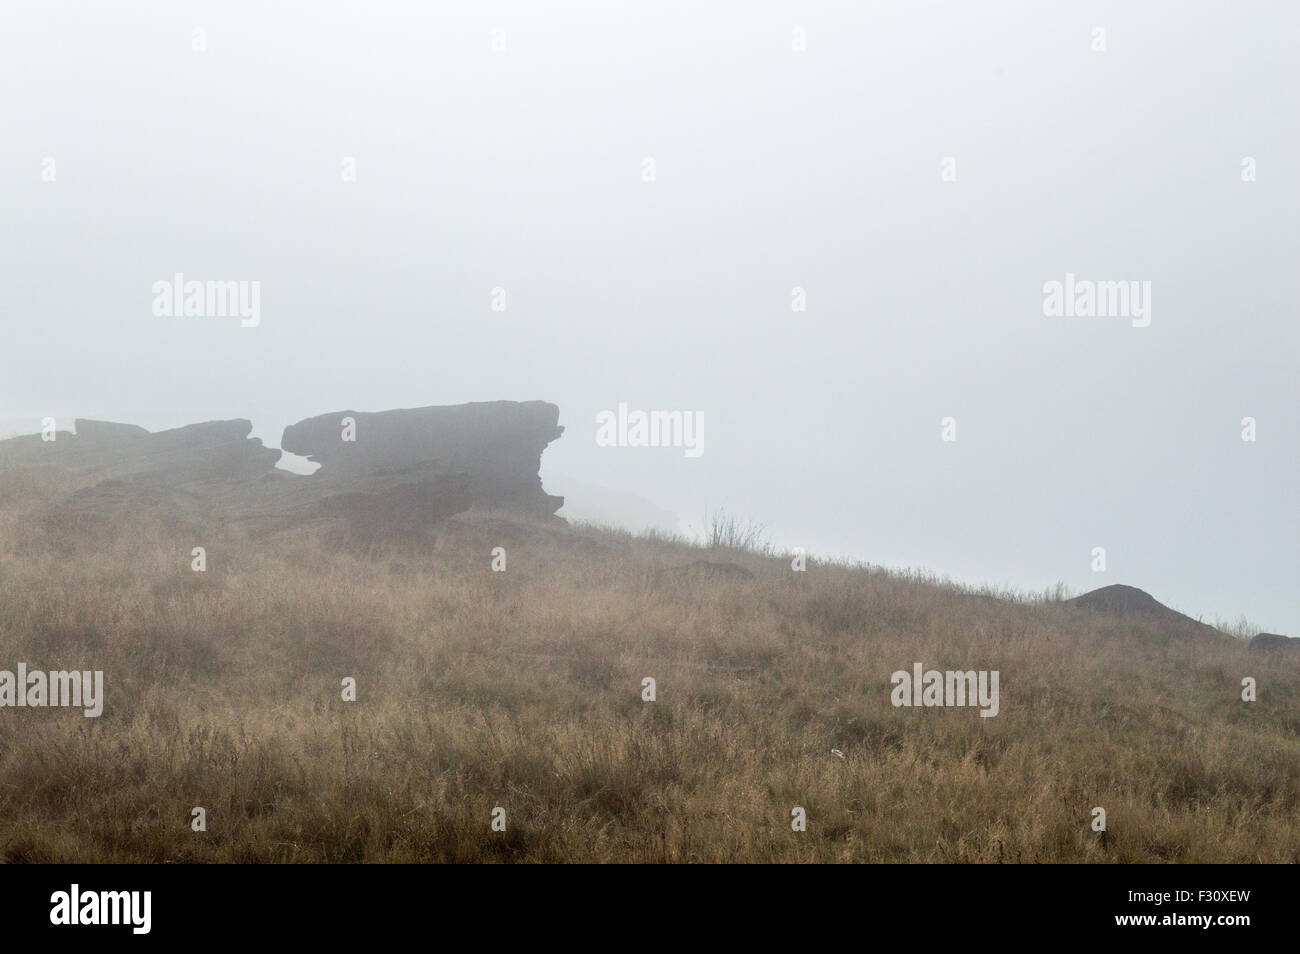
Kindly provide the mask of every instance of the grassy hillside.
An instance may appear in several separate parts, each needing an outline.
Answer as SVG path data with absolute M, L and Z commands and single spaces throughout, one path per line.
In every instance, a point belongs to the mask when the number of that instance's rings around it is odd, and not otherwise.
M 1259 658 L 1234 639 L 1194 640 L 1051 602 L 995 599 L 913 577 L 818 563 L 796 574 L 785 559 L 594 530 L 525 524 L 487 513 L 455 518 L 427 549 L 360 550 L 344 545 L 328 527 L 260 535 L 255 523 L 212 528 L 140 507 L 116 517 L 37 518 L 52 486 L 9 481 L 0 497 L 0 668 L 104 669 L 107 704 L 98 720 L 69 709 L 0 709 L 0 857 L 12 861 L 483 861 L 1300 862 L 1300 662 Z M 977 709 L 893 708 L 889 674 L 918 662 L 935 669 L 999 669 L 1000 715 L 982 719 Z M 700 559 L 743 564 L 755 578 L 680 568 Z M 1105 839 L 1088 828 L 1094 805 L 1108 811 Z M 1242 677 L 1258 679 L 1259 702 L 1241 702 Z M 206 547 L 208 571 L 190 571 L 192 547 Z M 791 807 L 807 809 L 808 831 L 791 831 Z M 206 808 L 207 832 L 190 831 L 192 807 Z M 495 546 L 507 548 L 506 572 L 489 569 Z M 657 680 L 657 702 L 641 701 L 642 678 Z M 357 702 L 342 701 L 343 678 L 356 678 Z M 506 831 L 490 830 L 494 807 L 506 809 Z

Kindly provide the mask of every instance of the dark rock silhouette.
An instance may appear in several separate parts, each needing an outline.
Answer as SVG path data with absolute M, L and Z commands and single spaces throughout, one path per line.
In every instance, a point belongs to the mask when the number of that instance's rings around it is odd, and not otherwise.
M 75 423 L 76 433 L 58 432 L 54 441 L 46 442 L 38 434 L 0 441 L 0 466 L 8 468 L 55 466 L 96 479 L 161 484 L 178 490 L 215 482 L 246 482 L 273 473 L 282 451 L 265 447 L 259 439 L 251 438 L 252 422 L 242 419 L 206 422 L 153 433 L 134 425 L 79 419 Z
M 285 449 L 322 465 L 312 479 L 362 485 L 380 475 L 393 475 L 420 469 L 467 476 L 473 506 L 516 510 L 539 516 L 552 516 L 563 504 L 563 498 L 545 493 L 538 475 L 542 451 L 564 432 L 558 424 L 559 408 L 551 403 L 498 401 L 375 412 L 340 411 L 307 419 L 286 428 L 280 445 Z M 355 422 L 355 441 L 343 440 L 345 418 Z
M 1259 633 L 1250 640 L 1249 649 L 1259 651 L 1275 651 L 1290 652 L 1300 650 L 1300 639 L 1293 639 L 1280 634 L 1266 633 Z
M 1155 600 L 1151 595 L 1135 587 L 1121 584 L 1113 584 L 1065 601 L 1064 605 L 1105 613 L 1116 617 L 1159 623 L 1173 631 L 1198 635 L 1223 635 L 1217 629 L 1176 611 Z
M 354 538 L 377 542 L 417 538 L 449 517 L 467 510 L 472 506 L 472 493 L 468 478 L 462 474 L 430 474 L 424 477 L 401 482 L 387 488 L 327 494 L 307 515 L 326 519 L 341 518 Z
M 129 424 L 77 419 L 76 433 L 60 432 L 49 443 L 36 434 L 0 442 L 0 470 L 58 468 L 82 484 L 56 507 L 62 513 L 104 514 L 151 507 L 264 522 L 267 529 L 286 528 L 317 520 L 342 520 L 352 535 L 376 540 L 418 536 L 447 518 L 477 505 L 551 518 L 564 499 L 544 493 L 539 475 L 541 453 L 564 429 L 558 426 L 558 406 L 540 402 L 496 402 L 368 413 L 344 411 L 305 420 L 285 429 L 284 446 L 323 464 L 313 476 L 295 476 L 275 468 L 282 453 L 251 437 L 252 423 L 246 420 L 214 421 L 153 433 Z M 343 418 L 354 419 L 356 442 L 343 440 Z
M 82 419 L 76 419 L 75 424 L 76 433 L 72 436 L 76 442 L 83 445 L 94 444 L 100 446 L 111 445 L 116 442 L 127 442 L 133 440 L 149 438 L 152 434 L 144 428 L 129 424 Z

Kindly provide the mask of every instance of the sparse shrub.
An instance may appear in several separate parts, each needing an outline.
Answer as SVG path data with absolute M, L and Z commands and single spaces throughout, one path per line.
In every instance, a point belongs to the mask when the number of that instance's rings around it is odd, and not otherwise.
M 722 508 L 706 516 L 705 544 L 709 549 L 732 550 L 763 555 L 772 553 L 772 547 L 766 538 L 766 525 L 743 519 L 729 513 Z

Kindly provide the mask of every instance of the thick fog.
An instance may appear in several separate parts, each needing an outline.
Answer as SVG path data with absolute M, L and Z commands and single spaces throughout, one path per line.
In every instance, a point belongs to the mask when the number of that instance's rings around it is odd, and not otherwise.
M 1194 616 L 1249 619 L 1270 632 L 1300 633 L 1298 205 L 1295 43 L 1300 5 L 1275 3 L 422 3 L 37 4 L 4 0 L 0 24 L 0 433 L 35 433 L 44 417 L 125 420 L 154 429 L 242 416 L 274 447 L 285 425 L 314 414 L 500 399 L 554 401 L 567 430 L 542 459 L 548 489 L 570 494 L 574 514 L 599 497 L 693 531 L 718 507 L 765 524 L 776 544 L 1020 589 L 1129 583 Z M 155 285 L 180 273 L 186 280 L 261 283 L 257 321 L 158 314 Z M 704 422 L 698 449 L 598 445 L 597 415 L 630 410 L 681 410 Z M 1136 282 L 1125 315 L 1050 315 L 1050 282 Z

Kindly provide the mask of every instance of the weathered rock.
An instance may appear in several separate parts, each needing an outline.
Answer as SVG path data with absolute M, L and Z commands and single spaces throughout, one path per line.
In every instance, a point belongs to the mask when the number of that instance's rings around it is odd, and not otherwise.
M 1271 651 L 1291 652 L 1300 650 L 1300 639 L 1293 639 L 1280 634 L 1266 633 L 1259 633 L 1249 641 L 1249 649 L 1259 651 Z
M 281 447 L 321 464 L 320 470 L 311 478 L 362 490 L 377 477 L 398 475 L 414 469 L 467 476 L 472 506 L 513 510 L 540 516 L 552 516 L 563 504 L 563 498 L 545 493 L 539 475 L 541 453 L 563 433 L 557 405 L 544 402 L 512 402 L 502 401 L 372 412 L 340 411 L 307 419 L 285 428 Z M 355 440 L 343 440 L 345 418 L 355 422 Z
M 153 433 L 133 425 L 78 419 L 75 433 L 61 432 L 49 443 L 34 435 L 0 442 L 0 470 L 30 470 L 39 476 L 46 467 L 71 475 L 73 491 L 54 508 L 63 516 L 120 514 L 144 507 L 192 515 L 258 521 L 263 529 L 287 528 L 319 520 L 341 520 L 351 535 L 371 540 L 417 538 L 449 516 L 479 505 L 550 517 L 564 501 L 543 491 L 538 474 L 542 450 L 562 433 L 555 404 L 496 402 L 372 413 L 344 412 L 308 419 L 285 430 L 285 446 L 323 464 L 314 476 L 295 476 L 275 468 L 282 452 L 250 437 L 252 426 L 248 420 L 214 421 Z M 355 419 L 357 442 L 343 441 L 341 420 L 347 416 Z
M 1120 618 L 1151 621 L 1175 632 L 1197 635 L 1223 635 L 1216 628 L 1185 615 L 1160 603 L 1149 594 L 1135 587 L 1121 584 L 1113 584 L 1065 601 L 1064 605 L 1100 612 Z
M 261 440 L 249 437 L 253 425 L 247 420 L 213 421 L 152 433 L 133 425 L 77 419 L 75 433 L 58 432 L 54 441 L 45 442 L 36 434 L 0 442 L 0 465 L 8 469 L 53 466 L 101 480 L 145 481 L 180 488 L 216 481 L 244 482 L 274 472 L 282 451 L 264 447 Z
M 355 491 L 327 494 L 308 514 L 313 517 L 343 519 L 352 537 L 375 542 L 418 538 L 451 516 L 468 510 L 472 504 L 471 486 L 466 475 L 433 473 L 399 482 L 387 487 L 377 486 L 368 491 Z
M 80 445 L 95 444 L 101 446 L 127 442 L 150 437 L 150 432 L 144 428 L 130 424 L 82 419 L 75 419 L 76 432 L 73 439 Z

